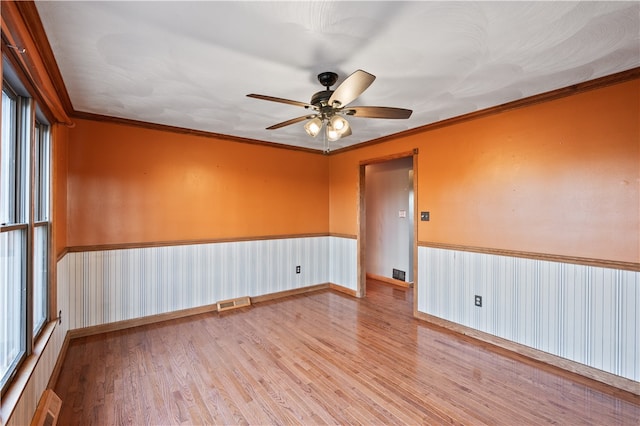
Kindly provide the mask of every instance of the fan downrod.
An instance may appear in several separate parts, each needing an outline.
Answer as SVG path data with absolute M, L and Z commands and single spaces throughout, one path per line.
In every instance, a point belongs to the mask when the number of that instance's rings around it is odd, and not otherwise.
M 327 90 L 330 90 L 330 87 L 334 85 L 338 79 L 338 75 L 336 73 L 332 72 L 324 72 L 319 74 L 318 73 L 317 79 L 318 77 L 318 80 L 322 86 L 326 87 Z

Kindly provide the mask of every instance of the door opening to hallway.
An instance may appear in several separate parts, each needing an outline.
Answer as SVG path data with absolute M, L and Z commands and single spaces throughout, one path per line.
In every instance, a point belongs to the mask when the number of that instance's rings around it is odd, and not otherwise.
M 365 273 L 367 286 L 373 280 L 406 289 L 412 286 L 414 279 L 414 180 L 413 157 L 409 156 L 366 165 L 364 169 L 364 211 L 365 224 L 364 229 L 365 251 L 361 266 Z M 362 293 L 366 294 L 366 287 Z

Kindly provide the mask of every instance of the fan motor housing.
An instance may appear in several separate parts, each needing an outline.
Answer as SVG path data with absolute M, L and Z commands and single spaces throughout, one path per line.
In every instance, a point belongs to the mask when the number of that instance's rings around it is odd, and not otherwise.
M 314 94 L 311 99 L 310 104 L 318 107 L 323 105 L 327 105 L 328 101 L 333 93 L 335 91 L 331 90 L 324 90 L 326 91 L 321 91 Z

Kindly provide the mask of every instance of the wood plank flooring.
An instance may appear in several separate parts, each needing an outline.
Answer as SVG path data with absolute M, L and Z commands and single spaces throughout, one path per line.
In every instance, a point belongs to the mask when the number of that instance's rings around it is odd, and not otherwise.
M 294 296 L 223 313 L 212 313 L 72 340 L 55 391 L 63 400 L 59 425 L 190 424 L 370 424 L 562 424 L 637 425 L 640 418 L 640 398 L 528 360 L 412 318 L 412 291 L 369 280 L 366 299 L 357 299 L 329 290 Z

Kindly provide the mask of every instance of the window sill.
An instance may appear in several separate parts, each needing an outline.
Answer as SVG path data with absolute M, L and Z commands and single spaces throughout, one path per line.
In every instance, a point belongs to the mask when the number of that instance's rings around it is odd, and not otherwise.
M 13 379 L 7 391 L 2 397 L 2 403 L 0 407 L 0 424 L 6 424 L 9 420 L 21 398 L 53 333 L 57 324 L 57 320 L 53 320 L 45 325 L 40 335 L 37 339 L 32 353 L 24 362 Z M 34 401 L 34 411 L 35 405 L 39 401 Z

